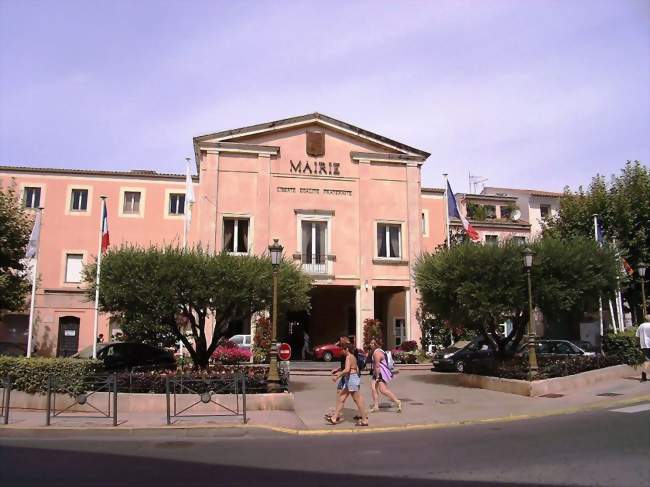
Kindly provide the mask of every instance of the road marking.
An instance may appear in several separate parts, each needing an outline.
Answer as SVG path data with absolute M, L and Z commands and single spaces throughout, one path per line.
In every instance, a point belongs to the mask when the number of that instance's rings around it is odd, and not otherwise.
M 644 404 L 633 406 L 616 409 L 611 410 L 609 410 L 613 412 L 630 413 L 636 413 L 650 410 L 650 403 L 646 404 Z

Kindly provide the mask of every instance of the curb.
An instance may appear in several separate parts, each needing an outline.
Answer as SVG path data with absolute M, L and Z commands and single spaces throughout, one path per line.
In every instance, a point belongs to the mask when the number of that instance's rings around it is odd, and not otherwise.
M 432 430 L 482 424 L 510 422 L 571 414 L 628 405 L 641 402 L 650 401 L 650 394 L 625 399 L 595 403 L 575 407 L 530 414 L 517 415 L 440 423 L 409 424 L 397 426 L 335 429 L 304 429 L 267 425 L 234 424 L 230 425 L 175 425 L 156 427 L 91 427 L 91 428 L 56 426 L 27 427 L 14 425 L 0 425 L 0 438 L 18 438 L 41 437 L 59 438 L 66 437 L 86 437 L 99 435 L 114 437 L 133 437 L 145 435 L 183 437 L 212 437 L 216 436 L 245 437 L 251 432 L 256 431 L 280 433 L 293 436 L 323 436 Z

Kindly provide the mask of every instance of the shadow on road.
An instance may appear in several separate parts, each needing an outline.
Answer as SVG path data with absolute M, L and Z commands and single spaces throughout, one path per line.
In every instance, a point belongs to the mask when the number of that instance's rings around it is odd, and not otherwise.
M 2 461 L 0 476 L 3 486 L 30 486 L 67 487 L 74 485 L 86 487 L 105 486 L 125 486 L 158 487 L 170 485 L 189 486 L 251 486 L 258 485 L 290 487 L 349 485 L 360 487 L 389 485 L 393 487 L 403 487 L 440 486 L 459 487 L 498 485 L 507 486 L 521 484 L 432 479 L 428 480 L 400 477 L 354 475 L 354 472 L 309 472 L 294 470 L 280 470 L 201 463 L 111 454 L 15 447 L 11 448 L 0 447 L 0 457 Z M 336 471 L 340 466 L 331 464 L 324 459 L 323 468 Z M 184 443 L 180 441 L 173 447 L 183 449 Z M 215 459 L 219 458 L 219 451 L 214 451 Z M 525 484 L 529 487 L 542 484 Z

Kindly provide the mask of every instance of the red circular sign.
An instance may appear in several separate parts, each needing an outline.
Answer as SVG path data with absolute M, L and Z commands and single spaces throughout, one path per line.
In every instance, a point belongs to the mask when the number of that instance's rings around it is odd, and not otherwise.
M 290 359 L 291 355 L 291 348 L 289 344 L 285 343 L 281 343 L 279 346 L 278 352 L 278 356 L 281 361 L 286 361 Z

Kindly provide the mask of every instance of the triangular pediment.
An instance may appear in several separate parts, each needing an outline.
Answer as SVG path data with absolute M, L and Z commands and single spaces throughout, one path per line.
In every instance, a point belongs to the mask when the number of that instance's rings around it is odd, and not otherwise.
M 270 134 L 308 126 L 318 126 L 344 134 L 350 137 L 358 139 L 377 148 L 382 148 L 386 151 L 407 156 L 417 156 L 426 159 L 430 154 L 426 152 L 350 124 L 316 112 L 310 114 L 244 127 L 199 136 L 194 138 L 195 146 L 207 143 L 230 143 L 253 142 L 258 138 Z

